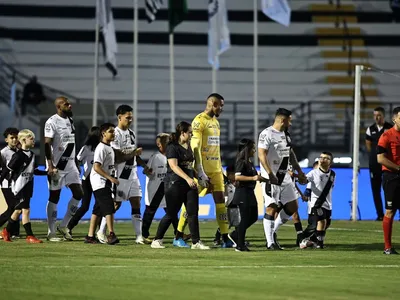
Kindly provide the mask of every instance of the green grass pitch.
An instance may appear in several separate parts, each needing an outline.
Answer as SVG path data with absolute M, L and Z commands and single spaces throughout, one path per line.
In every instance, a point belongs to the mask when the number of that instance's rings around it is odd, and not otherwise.
M 167 249 L 151 249 L 149 245 L 134 245 L 132 225 L 128 222 L 116 224 L 116 232 L 122 242 L 117 246 L 83 244 L 83 239 L 89 224 L 80 224 L 73 232 L 76 241 L 34 245 L 26 244 L 24 239 L 9 243 L 0 240 L 0 299 L 102 299 L 106 300 L 117 299 L 292 299 L 400 299 L 400 256 L 383 256 L 383 236 L 380 222 L 359 222 L 333 221 L 332 228 L 327 233 L 325 250 L 310 249 L 300 250 L 295 245 L 295 232 L 291 223 L 281 227 L 278 238 L 286 250 L 270 252 L 266 250 L 262 225 L 259 221 L 249 229 L 248 236 L 252 252 L 239 253 L 229 249 L 213 248 L 209 251 L 172 248 L 172 229 L 168 233 L 165 242 Z M 202 222 L 200 226 L 202 241 L 211 246 L 216 227 L 216 222 Z M 47 226 L 43 223 L 33 223 L 33 231 L 44 240 Z M 394 221 L 393 238 L 400 251 L 400 222 Z M 154 234 L 159 222 L 155 222 L 150 230 Z

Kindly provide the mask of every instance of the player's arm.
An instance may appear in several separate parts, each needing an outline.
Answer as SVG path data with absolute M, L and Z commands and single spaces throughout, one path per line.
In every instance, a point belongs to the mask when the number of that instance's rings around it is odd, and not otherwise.
M 145 175 L 150 176 L 152 173 L 152 169 L 148 167 L 144 160 L 139 156 L 136 156 L 136 161 L 139 166 L 143 167 L 143 171 Z
M 3 182 L 4 179 L 8 177 L 11 172 L 14 172 L 21 168 L 23 164 L 23 160 L 22 160 L 20 155 L 17 152 L 13 154 L 11 159 L 9 162 L 6 166 L 2 168 L 2 171 L 0 177 L 0 182 Z
M 209 178 L 208 177 L 205 173 L 202 162 L 202 156 L 201 154 L 204 125 L 201 121 L 195 118 L 192 123 L 192 127 L 193 135 L 191 141 L 191 146 L 195 160 L 195 169 L 197 172 L 197 177 L 201 186 L 208 187 L 209 182 Z
M 372 142 L 372 136 L 371 138 L 370 128 L 367 128 L 367 129 L 365 137 L 365 144 L 367 152 L 369 153 L 371 152 Z
M 192 188 L 197 186 L 193 179 L 191 178 L 179 167 L 177 158 L 168 158 L 168 163 L 173 172 L 186 181 L 191 188 L 192 186 Z
M 269 177 L 269 182 L 270 180 L 271 184 L 275 184 L 278 183 L 278 180 L 276 176 L 272 171 L 272 169 L 267 159 L 268 151 L 268 149 L 258 147 L 258 155 L 259 161 L 262 166 L 266 171 L 267 172 Z
M 387 155 L 387 150 L 389 147 L 389 141 L 387 135 L 383 134 L 379 139 L 377 149 L 377 159 L 378 163 L 393 171 L 394 172 L 400 172 L 400 166 L 397 165 L 393 162 L 387 158 L 386 153 Z
M 152 178 L 154 177 L 153 166 L 154 159 L 155 155 L 153 153 L 149 159 L 146 165 L 147 169 L 151 171 L 150 173 L 146 173 L 144 168 L 143 172 L 147 177 Z
M 293 169 L 297 171 L 299 183 L 302 184 L 306 184 L 307 182 L 305 175 L 300 166 L 298 162 L 296 154 L 295 154 L 293 149 L 291 149 L 290 154 L 289 160 L 290 162 L 293 167 Z
M 49 137 L 45 137 L 45 143 L 44 147 L 45 151 L 45 156 L 47 163 L 48 167 L 48 171 L 47 171 L 50 176 L 55 174 L 57 171 L 56 167 L 53 164 L 53 155 L 51 147 L 52 147 L 53 139 Z
M 101 176 L 105 178 L 115 184 L 118 185 L 119 183 L 118 179 L 117 179 L 114 177 L 105 172 L 103 168 L 102 169 L 102 164 L 98 162 L 95 162 L 93 166 L 94 170 Z

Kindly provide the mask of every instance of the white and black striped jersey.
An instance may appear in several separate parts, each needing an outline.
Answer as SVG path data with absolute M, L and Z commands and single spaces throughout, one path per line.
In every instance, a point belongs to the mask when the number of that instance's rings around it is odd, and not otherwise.
M 159 152 L 155 152 L 150 158 L 147 164 L 147 166 L 153 170 L 153 174 L 149 177 L 146 177 L 145 201 L 151 202 L 167 172 L 167 160 L 166 156 Z
M 109 175 L 115 176 L 115 156 L 113 148 L 110 146 L 101 142 L 96 148 L 94 153 L 94 157 L 93 162 L 101 164 L 102 169 Z M 113 184 L 108 180 L 104 177 L 97 173 L 93 167 L 90 174 L 91 184 L 93 191 L 103 188 L 108 187 L 113 190 Z
M 92 151 L 92 146 L 90 146 L 84 145 L 80 150 L 77 156 L 77 160 L 81 162 L 83 165 L 84 169 L 84 173 L 82 177 L 83 181 L 84 180 L 89 177 L 91 171 L 93 166 L 94 155 L 94 151 Z
M 332 185 L 329 191 L 326 196 L 326 201 L 324 201 L 322 207 L 329 210 L 332 210 L 332 192 L 334 184 L 334 176 L 331 176 L 332 170 L 330 170 L 327 172 L 322 171 L 319 167 L 310 171 L 306 176 L 309 182 L 310 188 L 308 184 L 306 187 L 311 189 L 311 199 L 309 202 L 309 212 L 320 196 L 329 180 L 332 180 Z
M 19 194 L 24 198 L 28 198 L 32 197 L 33 193 L 33 177 L 35 169 L 35 156 L 33 152 L 29 150 L 19 150 L 14 153 L 11 159 L 7 165 L 7 167 L 11 172 L 10 176 L 11 186 L 11 190 L 15 196 Z
M 52 146 L 53 160 L 53 164 L 58 170 L 68 172 L 75 168 L 76 170 L 75 157 L 75 129 L 71 118 L 63 118 L 58 115 L 59 114 L 55 114 L 46 121 L 45 126 L 44 133 L 45 137 L 51 138 L 53 139 Z
M 114 149 L 118 149 L 124 151 L 129 151 L 137 149 L 136 142 L 136 135 L 131 129 L 123 130 L 116 126 L 115 131 L 115 138 L 111 145 Z M 116 167 L 119 180 L 120 179 L 128 180 L 137 178 L 137 168 L 136 157 L 131 158 L 133 159 L 117 164 Z
M 287 173 L 289 165 L 289 160 L 291 149 L 291 142 L 290 137 L 288 133 L 279 131 L 270 126 L 262 131 L 259 136 L 258 144 L 258 148 L 260 148 L 268 150 L 267 159 L 271 168 L 273 173 L 277 176 L 278 180 L 278 185 L 291 183 L 291 178 Z M 260 165 L 261 175 L 265 178 L 269 178 L 267 171 Z
M 6 167 L 7 165 L 10 161 L 13 155 L 16 153 L 17 149 L 13 149 L 8 146 L 7 146 L 0 151 L 1 157 L 1 161 L 2 163 L 1 168 Z M 3 188 L 9 188 L 11 187 L 11 183 L 6 179 L 5 178 L 1 184 L 2 189 Z

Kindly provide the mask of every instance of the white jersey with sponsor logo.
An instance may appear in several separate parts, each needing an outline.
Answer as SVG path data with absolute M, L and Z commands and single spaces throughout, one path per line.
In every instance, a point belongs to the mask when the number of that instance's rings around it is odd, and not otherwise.
M 287 184 L 291 183 L 291 177 L 287 172 L 289 165 L 289 158 L 291 149 L 290 142 L 290 137 L 287 133 L 279 131 L 270 126 L 262 131 L 259 136 L 258 147 L 264 149 L 268 150 L 267 159 L 271 168 L 273 173 L 277 176 L 278 180 L 278 185 Z M 267 171 L 266 171 L 261 164 L 260 168 L 261 170 L 261 175 L 266 178 L 269 178 Z
M 331 171 L 325 172 L 318 168 L 319 169 L 314 169 L 309 172 L 306 176 L 309 182 L 311 191 L 311 199 L 309 202 L 309 214 L 311 209 L 320 196 L 329 180 L 334 180 L 331 176 Z M 322 206 L 324 209 L 332 210 L 332 192 L 334 184 L 334 181 L 333 181 L 330 189 Z
M 104 171 L 109 175 L 115 176 L 115 156 L 114 151 L 112 147 L 101 142 L 96 148 L 94 153 L 94 157 L 93 161 L 99 163 Z M 93 191 L 103 188 L 108 187 L 111 189 L 113 188 L 113 184 L 108 180 L 104 177 L 97 173 L 93 167 L 90 174 L 91 184 Z
M 58 115 L 59 114 L 55 114 L 46 121 L 44 133 L 45 137 L 53 139 L 52 146 L 53 160 L 53 164 L 58 170 L 63 171 L 67 173 L 72 170 L 76 169 L 75 158 L 75 130 L 72 119 L 68 118 L 63 118 Z
M 123 130 L 116 126 L 115 131 L 115 138 L 111 145 L 114 149 L 118 149 L 124 151 L 129 151 L 133 150 L 137 148 L 136 143 L 136 135 L 131 129 Z M 137 179 L 137 169 L 136 156 L 132 159 L 118 164 L 116 166 L 118 177 L 120 179 L 128 180 L 133 179 Z
M 229 183 L 225 185 L 225 203 L 231 203 L 233 199 L 236 188 L 235 185 L 229 182 Z
M 94 155 L 94 151 L 92 151 L 92 146 L 90 146 L 84 145 L 79 152 L 77 156 L 78 162 L 79 160 L 82 164 L 83 162 L 84 169 L 84 173 L 82 177 L 83 181 L 84 180 L 90 175 L 91 170 L 93 166 Z
M 29 150 L 18 150 L 12 157 L 8 165 L 7 166 L 12 173 L 11 178 L 11 191 L 15 196 L 19 193 L 25 188 L 29 188 L 31 193 L 33 190 L 33 181 L 32 183 L 35 167 L 35 156 L 33 152 Z
M 167 160 L 166 156 L 159 152 L 152 154 L 148 162 L 147 166 L 153 170 L 153 174 L 149 177 L 146 178 L 145 202 L 150 204 L 156 193 L 167 172 Z M 161 202 L 162 204 L 165 200 L 164 196 Z
M 0 151 L 1 157 L 2 166 L 0 166 L 0 170 L 1 168 L 2 167 L 6 167 L 7 165 L 10 161 L 14 153 L 16 153 L 17 150 L 16 149 L 12 149 L 8 146 L 7 146 Z M 8 180 L 6 179 L 5 178 L 1 184 L 2 189 L 3 188 L 9 188 L 10 186 L 10 184 Z

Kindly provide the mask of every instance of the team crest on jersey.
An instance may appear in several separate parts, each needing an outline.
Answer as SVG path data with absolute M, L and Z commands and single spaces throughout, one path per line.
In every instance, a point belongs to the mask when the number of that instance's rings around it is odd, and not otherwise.
M 192 129 L 194 130 L 198 130 L 200 127 L 200 122 L 196 121 L 194 121 L 192 125 Z

